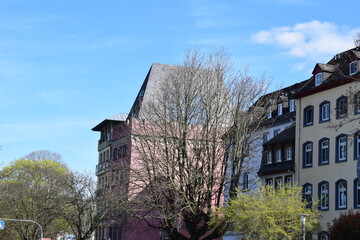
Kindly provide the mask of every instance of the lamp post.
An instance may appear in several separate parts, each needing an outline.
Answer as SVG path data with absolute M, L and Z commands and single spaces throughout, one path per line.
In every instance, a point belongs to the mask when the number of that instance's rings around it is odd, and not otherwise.
M 40 240 L 43 240 L 43 230 L 40 224 L 35 221 L 31 220 L 14 219 L 2 218 L 0 218 L 0 220 L 11 221 L 26 222 L 35 223 L 40 229 Z
M 300 239 L 305 240 L 305 232 L 306 234 L 305 227 L 306 218 L 308 215 L 306 214 L 299 214 L 300 218 L 301 216 L 302 230 L 302 238 Z

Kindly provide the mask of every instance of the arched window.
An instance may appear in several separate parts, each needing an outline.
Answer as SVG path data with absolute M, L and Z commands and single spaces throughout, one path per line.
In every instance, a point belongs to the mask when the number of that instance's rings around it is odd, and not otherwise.
M 344 134 L 340 134 L 336 139 L 336 162 L 342 162 L 347 160 L 347 136 Z
M 305 142 L 303 145 L 303 168 L 312 167 L 313 157 L 313 146 L 312 142 Z
M 305 108 L 304 109 L 304 126 L 308 126 L 313 125 L 314 113 L 314 107 L 309 105 Z
M 336 182 L 336 210 L 346 209 L 347 207 L 347 184 L 346 180 L 341 179 Z
M 322 122 L 329 121 L 330 119 L 330 103 L 329 101 L 325 101 L 321 103 L 319 107 L 319 114 L 320 112 L 319 120 L 320 124 Z
M 304 201 L 308 202 L 307 203 L 307 207 L 310 208 L 312 205 L 312 184 L 308 183 L 307 183 L 303 185 L 303 197 Z
M 329 208 L 329 183 L 327 181 L 323 181 L 319 183 L 319 188 L 318 186 L 319 192 L 319 209 L 322 210 L 328 210 Z
M 319 140 L 319 165 L 322 165 L 329 164 L 329 140 L 328 138 L 324 138 Z
M 339 118 L 347 117 L 348 109 L 348 103 L 347 98 L 346 96 L 342 96 L 336 100 L 336 117 Z

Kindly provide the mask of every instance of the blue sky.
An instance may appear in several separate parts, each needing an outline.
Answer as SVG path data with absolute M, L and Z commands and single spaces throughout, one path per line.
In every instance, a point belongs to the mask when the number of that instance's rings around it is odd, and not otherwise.
M 257 75 L 264 72 L 273 79 L 273 87 L 287 86 L 309 78 L 316 61 L 326 63 L 335 53 L 352 48 L 355 34 L 360 31 L 359 13 L 360 1 L 288 0 L 185 0 L 171 1 L 167 0 L 137 1 L 110 0 L 106 1 L 76 0 L 51 1 L 47 0 L 0 0 L 0 147 L 0 163 L 4 165 L 33 151 L 44 149 L 62 154 L 64 162 L 72 169 L 93 171 L 97 163 L 97 142 L 99 134 L 90 130 L 104 119 L 120 113 L 127 114 L 152 62 L 179 64 L 186 50 L 197 47 L 204 51 L 224 46 L 237 67 L 248 65 L 252 74 Z

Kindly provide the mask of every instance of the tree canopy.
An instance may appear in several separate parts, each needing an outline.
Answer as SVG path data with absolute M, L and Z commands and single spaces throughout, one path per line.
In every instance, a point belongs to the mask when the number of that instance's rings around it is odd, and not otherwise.
M 318 229 L 318 220 L 319 212 L 315 207 L 307 208 L 307 202 L 302 200 L 302 191 L 300 187 L 288 185 L 281 185 L 275 189 L 273 186 L 262 186 L 252 192 L 239 192 L 236 198 L 231 199 L 227 205 L 222 207 L 214 214 L 211 222 L 212 226 L 216 226 L 220 222 L 226 221 L 231 226 L 231 230 L 239 233 L 247 239 L 267 239 L 271 240 L 286 239 L 298 239 L 301 235 L 302 227 L 300 219 L 300 214 L 307 214 L 306 223 L 306 231 L 311 232 Z

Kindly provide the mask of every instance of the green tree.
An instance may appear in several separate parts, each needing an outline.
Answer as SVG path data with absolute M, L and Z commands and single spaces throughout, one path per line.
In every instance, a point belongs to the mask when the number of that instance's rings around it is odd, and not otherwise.
M 287 185 L 283 185 L 276 188 L 269 186 L 262 186 L 252 192 L 246 193 L 238 193 L 237 197 L 230 200 L 226 206 L 220 208 L 213 216 L 211 222 L 212 226 L 216 227 L 218 223 L 225 221 L 231 226 L 233 231 L 243 235 L 248 239 L 266 239 L 270 240 L 287 239 L 298 239 L 301 235 L 302 227 L 299 214 L 308 214 L 306 221 L 306 231 L 311 232 L 318 228 L 318 217 L 319 213 L 316 207 L 310 208 L 306 208 L 307 203 L 302 200 L 301 188 L 296 186 Z
M 348 211 L 340 213 L 339 217 L 332 220 L 332 224 L 328 226 L 328 230 L 330 237 L 330 239 L 335 240 L 349 240 L 358 239 L 360 235 L 360 211 L 355 211 L 352 209 L 348 210 Z
M 59 161 L 59 154 L 41 151 L 37 154 L 33 153 L 21 159 L 16 160 L 3 168 L 0 172 L 0 192 L 1 190 L 0 201 L 1 217 L 7 218 L 33 220 L 39 223 L 43 228 L 44 232 L 44 236 L 53 237 L 64 227 L 59 219 L 61 215 L 63 198 L 65 193 L 63 187 L 68 174 L 68 170 L 64 164 Z M 34 224 L 14 222 L 7 222 L 7 229 L 0 234 L 6 235 L 8 230 L 15 232 L 17 236 L 13 239 L 31 240 L 39 238 L 40 234 L 39 228 Z M 46 158 L 41 157 L 37 158 L 37 156 L 46 156 Z

